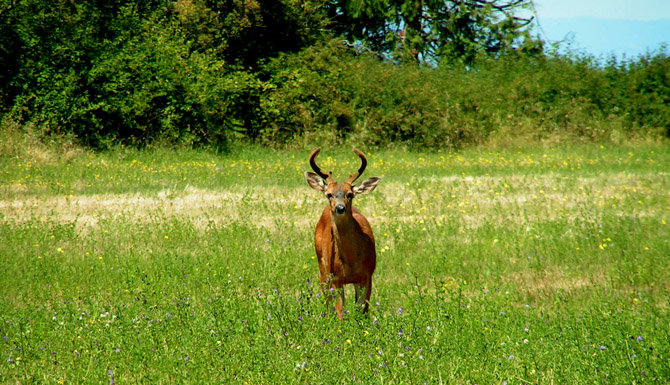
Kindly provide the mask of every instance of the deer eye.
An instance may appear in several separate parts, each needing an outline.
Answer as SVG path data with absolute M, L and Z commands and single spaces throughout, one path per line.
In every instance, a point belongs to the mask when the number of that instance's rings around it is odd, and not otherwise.
M 351 192 L 350 191 L 347 195 L 348 200 L 349 199 L 352 199 L 354 196 L 355 195 Z
M 333 197 L 333 195 L 331 193 L 327 193 L 326 196 L 328 199 L 332 199 Z

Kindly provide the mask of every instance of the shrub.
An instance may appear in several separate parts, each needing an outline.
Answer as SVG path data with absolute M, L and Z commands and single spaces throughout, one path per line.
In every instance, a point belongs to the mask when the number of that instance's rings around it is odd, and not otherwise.
M 361 54 L 346 48 L 341 41 L 333 40 L 328 44 L 312 47 L 296 55 L 286 55 L 274 61 L 265 68 L 274 87 L 262 96 L 261 140 L 266 143 L 283 143 L 300 138 L 313 141 L 352 141 L 384 146 L 399 144 L 417 147 L 457 147 L 486 142 L 496 135 L 529 135 L 536 140 L 551 137 L 576 138 L 580 140 L 607 140 L 614 137 L 655 136 L 661 130 L 667 130 L 669 120 L 668 59 L 662 54 L 625 65 L 610 64 L 602 65 L 590 57 L 542 56 L 515 53 L 494 59 L 481 57 L 475 66 L 443 65 L 438 68 L 388 62 L 373 54 Z

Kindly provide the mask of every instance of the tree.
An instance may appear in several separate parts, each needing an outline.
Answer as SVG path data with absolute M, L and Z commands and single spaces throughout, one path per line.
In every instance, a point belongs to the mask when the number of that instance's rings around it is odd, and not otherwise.
M 256 68 L 259 63 L 282 52 L 296 52 L 312 44 L 320 38 L 327 22 L 324 16 L 323 8 L 324 0 L 225 0 L 221 1 L 203 0 L 175 0 L 174 10 L 180 21 L 182 28 L 197 49 L 202 52 L 214 52 L 228 63 L 238 65 L 241 69 Z
M 343 34 L 348 40 L 359 41 L 368 46 L 371 50 L 433 64 L 445 60 L 456 60 L 471 64 L 477 55 L 482 54 L 497 55 L 514 48 L 523 47 L 537 48 L 538 42 L 533 42 L 527 29 L 533 18 L 518 16 L 519 11 L 532 8 L 532 0 L 333 0 L 326 5 L 327 11 L 336 33 Z

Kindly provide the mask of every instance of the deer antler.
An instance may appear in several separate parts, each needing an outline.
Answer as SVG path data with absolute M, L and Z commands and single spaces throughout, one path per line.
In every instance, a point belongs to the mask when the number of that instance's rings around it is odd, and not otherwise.
M 334 179 L 332 175 L 332 171 L 331 171 L 327 174 L 321 171 L 321 169 L 317 166 L 316 161 L 316 156 L 317 158 L 319 151 L 320 153 L 320 148 L 315 148 L 310 155 L 309 160 L 310 165 L 315 172 L 317 174 L 322 178 L 328 183 L 334 182 Z
M 358 150 L 354 148 L 353 152 L 359 156 L 361 160 L 361 165 L 356 173 L 349 176 L 345 183 L 353 184 L 353 183 L 364 171 L 367 165 L 367 160 L 364 154 Z

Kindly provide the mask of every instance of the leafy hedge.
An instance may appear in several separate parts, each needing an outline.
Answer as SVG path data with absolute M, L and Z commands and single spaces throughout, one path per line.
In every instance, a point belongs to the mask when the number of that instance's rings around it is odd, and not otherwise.
M 476 67 L 457 65 L 428 68 L 415 65 L 402 65 L 381 61 L 374 55 L 355 55 L 336 40 L 329 45 L 309 48 L 297 55 L 287 55 L 274 61 L 266 70 L 271 73 L 272 91 L 263 94 L 262 105 L 265 119 L 257 123 L 264 127 L 261 138 L 269 143 L 283 143 L 300 138 L 318 138 L 338 141 L 348 138 L 371 145 L 387 145 L 398 143 L 424 147 L 454 147 L 487 141 L 492 135 L 530 135 L 536 138 L 554 135 L 602 140 L 640 136 L 657 136 L 670 133 L 670 59 L 664 51 L 629 63 L 613 63 L 603 66 L 589 57 L 509 55 L 495 59 L 480 58 Z

